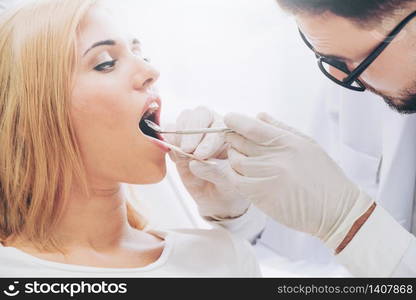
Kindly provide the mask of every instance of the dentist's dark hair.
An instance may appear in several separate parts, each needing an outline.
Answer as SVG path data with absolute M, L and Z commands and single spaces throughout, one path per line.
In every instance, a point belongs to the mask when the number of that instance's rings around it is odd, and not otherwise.
M 372 25 L 391 15 L 398 9 L 406 8 L 408 4 L 414 2 L 414 0 L 276 0 L 279 5 L 285 10 L 295 15 L 304 13 L 314 15 L 320 15 L 328 12 L 338 16 L 350 19 L 362 25 Z

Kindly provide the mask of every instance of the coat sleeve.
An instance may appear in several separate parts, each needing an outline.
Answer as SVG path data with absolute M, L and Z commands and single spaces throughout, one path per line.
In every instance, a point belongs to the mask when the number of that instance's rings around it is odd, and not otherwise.
M 416 277 L 416 238 L 413 238 L 411 242 L 402 259 L 392 274 L 392 277 Z
M 234 258 L 236 262 L 235 264 L 238 271 L 235 276 L 238 277 L 245 277 L 249 278 L 256 277 L 262 277 L 262 274 L 260 266 L 256 256 L 252 245 L 246 239 L 242 239 L 229 232 L 228 233 L 231 238 L 235 252 Z
M 253 246 L 260 237 L 266 225 L 267 218 L 265 214 L 260 210 L 253 205 L 250 206 L 246 213 L 239 217 L 231 219 L 217 219 L 215 220 L 211 219 L 207 220 L 214 226 L 220 226 L 224 228 L 230 232 L 234 235 L 242 239 L 249 241 Z
M 416 277 L 416 238 L 406 230 L 391 216 L 382 207 L 378 205 L 372 214 L 343 251 L 336 256 L 338 261 L 346 267 L 354 276 L 363 277 Z

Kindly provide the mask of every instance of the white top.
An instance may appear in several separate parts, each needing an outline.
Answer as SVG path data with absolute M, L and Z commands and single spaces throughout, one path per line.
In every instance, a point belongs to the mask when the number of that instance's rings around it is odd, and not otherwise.
M 245 240 L 235 237 L 226 230 L 218 228 L 219 229 L 191 229 L 173 230 L 168 232 L 156 231 L 152 232 L 165 240 L 165 247 L 159 259 L 145 267 L 137 268 L 104 268 L 66 264 L 54 262 L 38 258 L 13 247 L 5 247 L 0 244 L 0 277 L 260 277 L 261 273 L 251 245 Z

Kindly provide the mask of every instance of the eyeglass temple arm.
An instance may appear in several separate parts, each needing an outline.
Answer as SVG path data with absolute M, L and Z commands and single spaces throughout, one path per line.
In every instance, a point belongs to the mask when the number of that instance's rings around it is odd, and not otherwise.
M 416 11 L 407 17 L 399 24 L 395 27 L 392 31 L 385 39 L 370 55 L 367 59 L 366 59 L 343 80 L 343 83 L 350 84 L 354 81 L 367 69 L 369 65 L 373 63 L 375 59 L 379 56 L 398 34 L 416 15 Z

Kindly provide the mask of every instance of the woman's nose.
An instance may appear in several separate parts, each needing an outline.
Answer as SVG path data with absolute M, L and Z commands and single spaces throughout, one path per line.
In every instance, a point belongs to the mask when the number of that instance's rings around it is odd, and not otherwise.
M 146 62 L 142 62 L 138 68 L 134 78 L 134 87 L 135 89 L 139 89 L 141 90 L 150 88 L 158 79 L 160 75 L 159 71 L 152 66 L 148 63 Z

